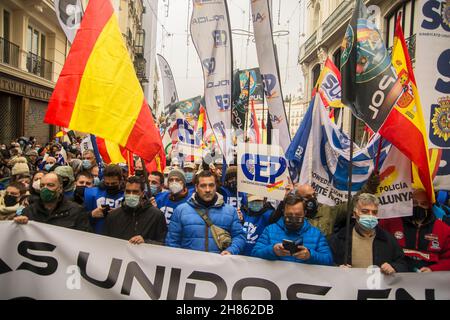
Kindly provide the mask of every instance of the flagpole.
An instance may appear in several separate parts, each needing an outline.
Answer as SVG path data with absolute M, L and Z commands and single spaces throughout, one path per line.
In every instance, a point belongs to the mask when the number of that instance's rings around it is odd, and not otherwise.
M 349 113 L 351 114 L 351 120 L 350 143 L 350 159 L 348 169 L 348 198 L 347 207 L 346 228 L 345 245 L 344 264 L 348 264 L 349 247 L 350 233 L 350 218 L 352 214 L 352 197 L 351 193 L 352 189 L 352 178 L 353 156 L 353 146 L 355 138 L 356 119 L 353 115 L 353 113 Z
M 249 110 L 249 106 L 248 103 L 245 109 L 245 111 L 246 111 L 244 120 L 245 122 L 245 131 L 244 142 L 247 143 L 248 141 L 248 123 L 249 121 L 248 116 Z M 251 101 L 253 104 L 253 99 Z
M 378 172 L 379 166 L 379 160 L 382 147 L 383 139 L 382 135 L 381 137 L 380 135 L 380 139 L 377 152 L 375 168 L 375 172 Z
M 141 157 L 139 157 L 141 161 L 143 171 L 145 182 L 146 188 L 147 186 L 147 191 L 150 195 L 149 199 L 150 197 L 151 199 L 151 190 L 149 180 L 148 181 L 149 173 L 147 171 L 146 165 L 144 159 Z

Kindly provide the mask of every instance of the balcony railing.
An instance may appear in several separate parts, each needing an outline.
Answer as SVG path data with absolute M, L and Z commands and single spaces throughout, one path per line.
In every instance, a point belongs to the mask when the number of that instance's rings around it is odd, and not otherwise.
M 305 54 L 308 53 L 315 47 L 317 38 L 317 32 L 314 32 L 310 38 L 306 41 L 304 46 L 305 48 Z
M 0 62 L 3 63 L 10 65 L 14 67 L 18 68 L 19 64 L 19 46 L 1 37 L 0 38 Z
M 340 4 L 332 14 L 327 18 L 323 24 L 322 29 L 322 33 L 323 35 L 327 35 L 331 33 L 335 30 L 345 21 L 350 17 L 352 13 L 353 7 L 349 2 L 345 1 Z
M 51 81 L 52 79 L 52 62 L 30 52 L 28 52 L 27 57 L 27 64 L 26 64 L 28 72 L 32 73 L 39 76 Z

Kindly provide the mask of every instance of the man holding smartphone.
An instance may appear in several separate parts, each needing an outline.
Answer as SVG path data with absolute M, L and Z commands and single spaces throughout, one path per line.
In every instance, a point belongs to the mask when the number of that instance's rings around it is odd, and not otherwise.
M 252 252 L 252 256 L 258 257 L 269 260 L 277 260 L 290 261 L 300 263 L 320 265 L 332 265 L 333 261 L 331 252 L 326 239 L 319 229 L 313 227 L 305 218 L 304 205 L 303 198 L 293 194 L 287 196 L 285 202 L 284 219 L 280 219 L 275 223 L 266 227 L 263 233 L 259 238 Z

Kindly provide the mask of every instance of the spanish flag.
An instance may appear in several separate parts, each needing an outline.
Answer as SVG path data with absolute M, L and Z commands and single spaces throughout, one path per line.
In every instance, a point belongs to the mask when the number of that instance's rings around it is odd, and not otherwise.
M 112 164 L 127 163 L 128 151 L 124 148 L 115 143 L 109 141 L 99 137 L 96 137 L 97 146 L 100 154 L 105 164 Z
M 53 124 L 84 132 L 91 133 L 124 147 L 130 151 L 146 160 L 151 161 L 162 147 L 161 139 L 148 106 L 120 31 L 117 18 L 112 7 L 110 0 L 90 0 L 81 24 L 51 98 L 45 118 L 46 123 Z
M 401 81 L 403 88 L 403 92 L 384 124 L 380 130 L 380 134 L 388 140 L 412 161 L 413 172 L 417 171 L 417 176 L 420 180 L 414 178 L 414 187 L 422 187 L 426 190 L 430 202 L 434 203 L 435 198 L 430 168 L 430 160 L 428 150 L 426 130 L 422 109 L 412 66 L 400 23 L 400 19 L 397 19 L 392 57 L 392 63 Z

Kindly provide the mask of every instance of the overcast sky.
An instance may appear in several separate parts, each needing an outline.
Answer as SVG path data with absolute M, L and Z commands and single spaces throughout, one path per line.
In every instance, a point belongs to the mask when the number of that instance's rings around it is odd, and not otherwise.
M 203 94 L 203 79 L 201 65 L 190 36 L 187 37 L 192 9 L 192 1 L 182 0 L 159 0 L 158 12 L 158 36 L 156 46 L 156 51 L 164 56 L 170 65 L 175 78 L 179 99 L 182 100 Z M 305 16 L 303 7 L 306 0 L 273 0 L 273 22 L 274 32 L 281 31 L 289 31 L 289 36 L 275 37 L 274 39 L 278 49 L 282 89 L 285 96 L 290 94 L 298 96 L 302 88 L 303 78 L 297 62 L 299 45 L 306 40 L 298 35 L 305 32 L 304 22 Z M 258 66 L 255 46 L 253 42 L 247 40 L 247 36 L 240 36 L 233 33 L 233 46 L 234 68 L 244 69 Z M 237 29 L 252 30 L 250 7 L 250 0 L 228 0 L 228 5 L 232 30 Z

